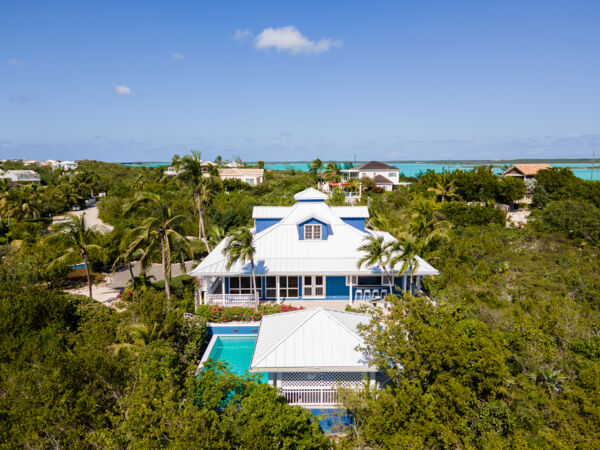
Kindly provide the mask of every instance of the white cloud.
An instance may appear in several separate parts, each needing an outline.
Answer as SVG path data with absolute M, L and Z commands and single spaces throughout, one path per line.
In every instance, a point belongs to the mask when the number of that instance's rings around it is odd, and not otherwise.
M 326 38 L 316 42 L 310 40 L 306 37 L 294 26 L 286 26 L 278 28 L 266 28 L 258 35 L 254 41 L 255 47 L 260 50 L 267 50 L 273 48 L 279 51 L 286 51 L 292 54 L 318 54 L 328 51 L 334 47 L 339 47 L 343 45 L 342 41 L 330 39 Z
M 232 35 L 233 39 L 239 42 L 243 42 L 244 41 L 252 36 L 252 32 L 250 30 L 246 29 L 236 29 L 233 36 Z
M 172 53 L 171 56 L 172 59 L 175 60 L 180 60 L 184 59 L 184 55 L 180 53 Z
M 16 66 L 22 66 L 24 65 L 24 61 L 20 59 L 16 58 L 11 58 L 7 61 L 9 65 Z
M 116 85 L 115 88 L 115 92 L 120 96 L 134 96 L 138 94 L 135 92 L 129 87 L 125 85 Z

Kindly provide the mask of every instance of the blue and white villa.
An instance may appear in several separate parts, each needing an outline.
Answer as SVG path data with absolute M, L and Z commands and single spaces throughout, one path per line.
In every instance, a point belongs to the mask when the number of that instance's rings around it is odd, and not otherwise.
M 251 264 L 236 262 L 227 270 L 227 258 L 223 252 L 226 242 L 222 241 L 191 273 L 201 281 L 196 303 L 213 304 L 226 306 L 241 305 L 255 305 L 261 302 L 293 303 L 299 300 L 343 301 L 351 304 L 357 300 L 367 300 L 384 297 L 389 291 L 389 283 L 380 267 L 358 267 L 358 261 L 366 255 L 358 249 L 369 236 L 381 236 L 388 242 L 396 239 L 389 233 L 367 229 L 365 220 L 370 216 L 366 206 L 330 206 L 325 203 L 327 195 L 313 188 L 309 188 L 295 195 L 296 202 L 293 206 L 253 207 L 254 230 L 255 264 L 257 291 L 252 293 Z M 422 277 L 437 275 L 438 271 L 421 258 L 416 257 L 417 264 L 412 273 L 397 274 L 403 263 L 392 268 L 395 288 L 401 291 L 419 292 Z

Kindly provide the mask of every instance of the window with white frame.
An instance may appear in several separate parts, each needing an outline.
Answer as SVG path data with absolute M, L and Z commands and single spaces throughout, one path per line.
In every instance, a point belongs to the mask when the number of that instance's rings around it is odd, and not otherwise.
M 322 226 L 319 224 L 308 224 L 304 225 L 304 239 L 307 240 L 321 240 L 322 238 Z
M 299 290 L 298 276 L 282 276 L 278 277 L 274 276 L 266 276 L 266 298 L 277 298 L 277 278 L 279 278 L 279 298 L 298 298 Z
M 391 177 L 395 177 L 396 175 L 396 173 L 394 172 L 390 173 L 388 173 L 388 176 Z
M 252 281 L 250 276 L 236 276 L 232 277 L 229 277 L 229 294 L 253 294 L 252 285 Z M 262 277 L 256 276 L 256 289 L 260 296 L 262 284 Z
M 325 277 L 321 276 L 303 276 L 303 297 L 325 297 Z

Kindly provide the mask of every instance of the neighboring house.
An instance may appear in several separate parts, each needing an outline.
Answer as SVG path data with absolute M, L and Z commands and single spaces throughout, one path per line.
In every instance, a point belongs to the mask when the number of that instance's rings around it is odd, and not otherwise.
M 358 325 L 367 325 L 371 319 L 369 315 L 338 311 L 322 308 L 314 308 L 297 311 L 263 316 L 250 365 L 250 372 L 268 373 L 268 383 L 279 389 L 288 404 L 295 404 L 307 407 L 331 407 L 339 404 L 337 392 L 338 387 L 350 389 L 362 389 L 366 380 L 375 387 L 377 369 L 369 365 L 366 355 L 358 348 L 364 346 L 364 342 L 357 329 Z
M 519 178 L 523 179 L 527 179 L 534 178 L 538 171 L 552 168 L 547 164 L 517 164 L 513 165 L 501 174 L 503 176 L 510 176 Z
M 528 195 L 532 193 L 535 186 L 535 175 L 541 170 L 549 169 L 552 167 L 550 165 L 544 163 L 540 164 L 519 164 L 513 165 L 502 173 L 501 176 L 506 176 L 518 178 L 522 179 L 525 183 L 527 189 Z
M 8 179 L 12 185 L 19 184 L 25 184 L 30 183 L 41 184 L 41 179 L 39 174 L 32 170 L 8 170 L 1 174 L 0 178 Z
M 53 170 L 59 167 L 59 161 L 55 160 L 45 160 L 47 161 L 40 162 L 39 165 L 42 166 L 48 166 L 52 168 Z
M 176 176 L 180 174 L 181 172 L 182 171 L 178 170 L 171 166 L 172 167 L 168 167 L 164 172 L 163 170 L 163 175 L 168 176 Z
M 225 166 L 229 168 L 240 168 L 244 165 L 236 161 L 232 161 L 225 164 Z
M 38 160 L 26 160 L 22 162 L 24 166 L 34 165 L 38 164 Z
M 76 170 L 78 166 L 78 163 L 73 161 L 62 161 L 58 163 L 58 166 L 64 170 Z
M 345 181 L 367 177 L 373 179 L 377 187 L 381 188 L 387 191 L 393 190 L 395 186 L 400 185 L 399 178 L 400 172 L 398 168 L 376 161 L 370 161 L 354 168 L 341 170 L 343 180 Z
M 368 236 L 382 236 L 387 243 L 396 239 L 387 232 L 366 229 L 366 220 L 369 216 L 368 208 L 364 206 L 330 206 L 326 204 L 327 195 L 311 187 L 295 195 L 296 205 L 271 207 L 259 206 L 253 208 L 255 259 L 254 257 L 257 286 L 256 296 L 251 289 L 251 264 L 236 262 L 228 269 L 226 255 L 222 252 L 226 244 L 226 238 L 190 273 L 201 280 L 197 302 L 229 306 L 240 305 L 253 305 L 264 300 L 293 303 L 293 300 L 340 300 L 352 304 L 354 300 L 367 300 L 384 297 L 390 290 L 383 270 L 379 267 L 358 266 L 358 261 L 366 255 L 358 250 Z M 392 269 L 395 275 L 393 283 L 399 291 L 420 291 L 421 276 L 437 275 L 438 271 L 421 258 L 416 256 L 416 266 L 413 273 L 397 273 L 404 263 L 399 262 Z
M 237 179 L 251 185 L 258 185 L 264 181 L 264 169 L 248 168 L 219 168 L 219 176 L 222 180 L 229 179 Z

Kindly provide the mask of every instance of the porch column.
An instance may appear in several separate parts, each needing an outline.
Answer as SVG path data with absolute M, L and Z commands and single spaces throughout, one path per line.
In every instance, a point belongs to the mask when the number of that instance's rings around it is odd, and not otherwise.
M 407 286 L 406 287 L 407 278 L 406 274 L 404 275 L 403 276 L 403 291 L 406 292 Z
M 277 304 L 280 304 L 281 302 L 280 293 L 280 289 L 279 276 L 276 276 L 276 292 Z
M 221 277 L 222 289 L 222 299 L 224 305 L 226 300 L 225 295 L 225 277 L 223 276 Z
M 351 306 L 353 303 L 353 289 L 352 280 L 352 276 L 349 276 L 349 305 Z

